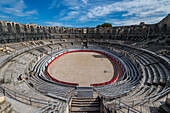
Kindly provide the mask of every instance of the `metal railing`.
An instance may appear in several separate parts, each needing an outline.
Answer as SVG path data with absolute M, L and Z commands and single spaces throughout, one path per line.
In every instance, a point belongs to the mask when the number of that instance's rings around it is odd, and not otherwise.
M 125 109 L 126 111 L 127 109 L 127 113 L 132 112 L 138 113 L 142 113 L 142 112 L 135 109 L 134 106 L 141 105 L 148 102 L 149 104 L 152 100 L 153 101 L 157 100 L 169 94 L 170 90 L 170 88 L 167 88 L 164 92 L 157 94 L 147 97 L 146 97 L 139 99 L 132 100 L 128 101 L 121 101 L 121 98 L 120 97 L 116 98 L 114 98 L 114 110 L 116 110 L 120 112 L 122 112 L 121 108 Z M 128 104 L 124 103 L 127 102 L 128 102 Z
M 44 113 L 42 112 L 48 111 L 49 113 L 49 111 L 52 113 L 60 110 L 57 109 L 59 108 L 59 104 L 53 104 L 49 103 L 40 108 L 32 112 L 33 113 Z M 50 111 L 50 110 L 51 110 L 52 111 Z
M 71 94 L 68 99 L 64 105 L 62 112 L 63 113 L 65 113 L 66 109 L 70 102 L 73 96 L 72 94 Z
M 141 113 L 143 112 L 139 111 L 132 106 L 128 105 L 121 101 L 121 98 L 116 98 L 115 101 L 114 105 L 115 105 L 114 109 L 119 111 L 120 112 L 124 112 L 120 109 L 122 108 L 128 111 L 127 112 L 127 113 L 132 112 L 137 113 Z
M 48 100 L 40 99 L 25 95 L 21 94 L 10 89 L 6 87 L 1 84 L 0 85 L 0 93 L 2 93 L 5 95 L 3 96 L 8 96 L 8 97 L 16 100 L 25 104 L 38 106 L 38 107 L 46 105 L 54 105 L 52 106 L 56 105 L 55 106 L 59 104 L 59 102 L 55 101 Z

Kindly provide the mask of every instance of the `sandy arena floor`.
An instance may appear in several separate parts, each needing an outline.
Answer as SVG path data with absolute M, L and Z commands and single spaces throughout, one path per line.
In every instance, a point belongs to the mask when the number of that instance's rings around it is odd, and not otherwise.
M 105 56 L 101 54 L 93 52 L 75 52 L 77 53 L 72 53 L 66 54 L 60 57 L 53 62 L 49 67 L 48 71 L 51 76 L 59 80 L 71 83 L 78 83 L 80 87 L 81 86 L 90 86 L 90 84 L 97 83 L 101 83 L 106 82 L 112 79 L 114 73 L 114 69 L 112 64 L 109 59 Z

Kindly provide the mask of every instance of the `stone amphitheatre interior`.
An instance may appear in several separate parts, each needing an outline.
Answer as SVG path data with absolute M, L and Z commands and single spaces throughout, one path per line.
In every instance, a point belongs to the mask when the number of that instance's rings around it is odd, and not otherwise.
M 90 86 L 90 84 L 95 83 L 107 82 L 107 81 L 111 80 L 114 74 L 114 70 L 112 64 L 105 56 L 101 56 L 101 55 L 97 53 L 92 53 L 84 52 L 82 53 L 71 53 L 60 58 L 54 61 L 50 66 L 48 70 L 50 75 L 59 80 L 67 82 L 74 83 L 74 82 L 79 84 L 79 86 Z M 97 58 L 94 56 L 98 56 Z
M 91 27 L 83 28 L 65 27 L 43 26 L 31 23 L 32 24 L 25 24 L 9 21 L 0 21 L 0 96 L 0 112 L 3 113 L 58 113 L 170 113 L 170 61 L 170 14 L 157 23 L 149 24 L 142 22 L 138 25 L 106 27 Z

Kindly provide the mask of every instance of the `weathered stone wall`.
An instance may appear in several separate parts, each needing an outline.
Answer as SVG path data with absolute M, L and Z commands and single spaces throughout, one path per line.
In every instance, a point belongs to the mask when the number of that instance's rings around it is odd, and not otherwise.
M 166 34 L 170 33 L 170 14 L 158 23 L 158 26 L 164 34 L 165 31 Z
M 82 37 L 93 38 L 105 38 L 121 40 L 131 40 L 142 41 L 148 39 L 157 38 L 155 37 L 166 35 L 170 35 L 170 15 L 166 16 L 163 20 L 156 24 L 150 24 L 150 25 L 142 23 L 141 21 L 140 25 L 122 26 L 106 28 L 68 28 L 60 27 L 44 26 L 33 24 L 22 24 L 14 22 L 2 21 L 0 21 L 0 43 L 8 43 L 24 41 L 35 40 L 45 39 L 58 38 L 74 38 L 79 37 L 84 38 Z

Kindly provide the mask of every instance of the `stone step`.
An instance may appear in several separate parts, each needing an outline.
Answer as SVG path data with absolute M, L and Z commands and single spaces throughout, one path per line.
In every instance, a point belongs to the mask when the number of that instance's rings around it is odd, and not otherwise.
M 75 113 L 73 112 L 78 113 L 89 113 L 90 112 L 95 113 L 99 113 L 100 111 L 100 100 L 97 96 L 97 98 L 92 98 L 84 97 L 86 98 L 82 97 L 75 97 L 72 99 L 71 108 L 71 113 Z
M 150 113 L 150 111 L 149 106 L 145 105 L 141 105 L 143 106 L 140 106 L 142 111 L 142 113 Z
M 90 98 L 78 97 L 74 97 L 73 100 L 99 100 L 99 98 Z
M 99 107 L 101 105 L 98 103 L 93 103 L 91 104 L 71 104 L 71 107 L 86 107 L 84 106 L 89 107 Z
M 71 110 L 71 112 L 81 112 L 79 111 L 84 112 L 99 112 L 100 110 L 100 108 L 98 107 L 72 107 Z
M 79 111 L 73 111 L 70 113 L 100 113 L 100 111 L 90 111 L 86 112 L 82 111 L 83 112 Z
M 16 113 L 12 111 L 14 110 L 13 109 L 11 105 L 10 107 L 6 108 L 5 113 L 13 113 L 11 112 Z
M 94 103 L 98 104 L 100 102 L 98 101 L 72 101 L 73 104 L 89 104 L 92 103 L 90 104 Z
M 2 112 L 8 113 L 8 111 L 12 111 L 12 108 L 11 103 L 10 103 L 6 101 L 1 104 L 0 105 L 0 113 L 4 113 Z
M 74 99 L 71 101 L 76 102 L 95 102 L 100 100 L 98 99 L 79 99 L 81 100 L 77 99 Z

